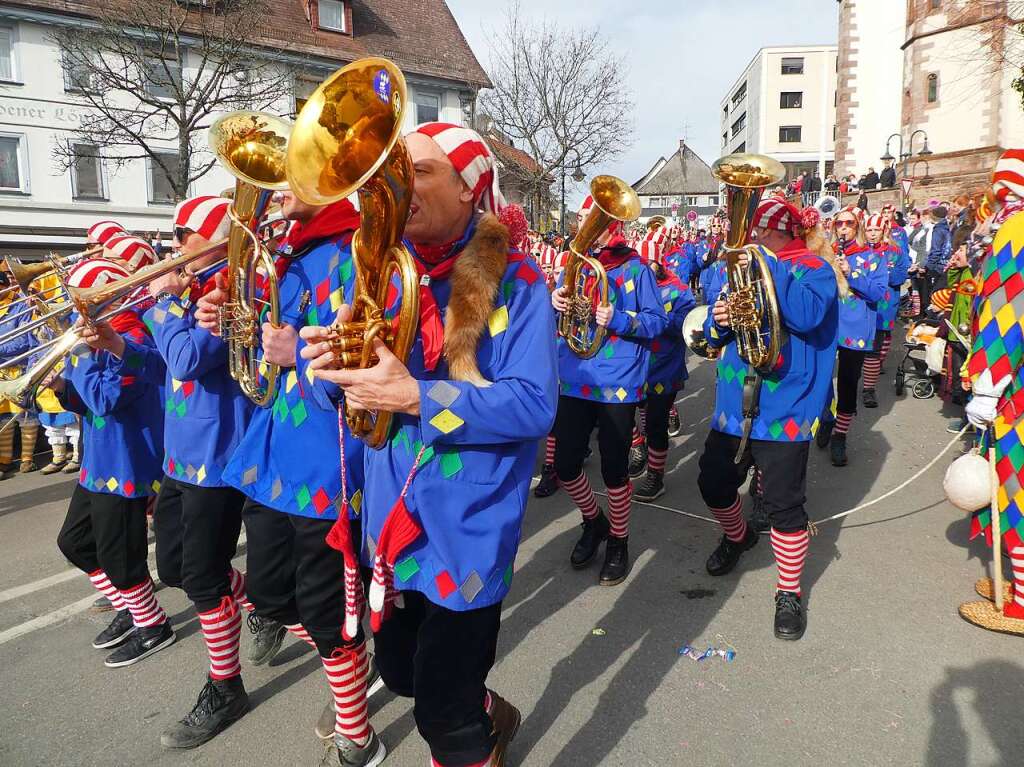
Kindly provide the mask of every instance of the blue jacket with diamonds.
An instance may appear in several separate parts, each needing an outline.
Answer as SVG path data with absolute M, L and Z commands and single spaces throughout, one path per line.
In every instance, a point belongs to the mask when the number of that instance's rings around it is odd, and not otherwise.
M 819 418 L 831 391 L 832 373 L 836 351 L 836 334 L 838 315 L 836 277 L 830 265 L 807 249 L 804 241 L 794 240 L 774 256 L 764 251 L 775 282 L 780 311 L 786 335 L 777 367 L 764 378 L 760 402 L 760 414 L 753 422 L 751 437 L 758 440 L 787 442 L 810 441 L 819 427 Z M 742 402 L 743 380 L 749 367 L 737 354 L 733 331 L 716 326 L 709 313 L 704 332 L 711 346 L 725 347 L 717 366 L 716 404 L 710 423 L 714 430 L 741 437 L 743 419 Z
M 696 305 L 695 299 L 688 287 L 673 273 L 666 271 L 666 278 L 656 282 L 668 319 L 667 329 L 650 343 L 650 366 L 647 383 L 649 392 L 660 394 L 665 391 L 675 391 L 680 389 L 688 376 L 686 361 L 686 346 L 683 339 L 682 330 L 685 317 Z
M 321 519 L 336 519 L 342 500 L 339 457 L 340 445 L 338 408 L 314 386 L 312 372 L 298 353 L 296 368 L 282 369 L 273 406 L 256 410 L 241 441 L 225 469 L 223 480 L 259 503 L 285 513 Z M 310 325 L 331 325 L 340 304 L 350 301 L 355 274 L 350 252 L 351 231 L 326 239 L 315 240 L 288 258 L 287 270 L 279 284 L 281 322 L 297 329 Z M 361 502 L 363 443 L 349 436 L 345 437 L 346 485 L 351 510 L 357 511 Z M 304 344 L 298 340 L 297 350 Z
M 582 359 L 571 351 L 563 338 L 558 338 L 558 370 L 561 394 L 570 397 L 615 403 L 637 402 L 644 399 L 649 365 L 650 343 L 665 330 L 668 320 L 653 273 L 634 253 L 628 260 L 607 272 L 609 286 L 608 297 L 614 311 L 605 340 L 595 356 L 588 359 Z
M 878 246 L 871 247 L 880 257 L 885 256 L 888 275 L 887 287 L 882 299 L 877 303 L 876 329 L 891 331 L 894 326 L 899 307 L 901 287 L 906 280 L 911 262 L 908 244 L 905 248 L 893 248 L 891 244 L 882 243 Z
M 877 319 L 877 303 L 883 299 L 888 287 L 888 273 L 886 261 L 868 247 L 853 243 L 846 248 L 845 257 L 851 269 L 847 277 L 850 289 L 849 294 L 839 300 L 839 314 L 838 345 L 849 349 L 868 352 L 873 349 Z

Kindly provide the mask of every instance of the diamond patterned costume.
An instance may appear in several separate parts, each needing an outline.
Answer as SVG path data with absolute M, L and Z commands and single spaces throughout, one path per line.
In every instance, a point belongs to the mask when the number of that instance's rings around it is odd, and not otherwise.
M 877 327 L 877 308 L 889 289 L 888 264 L 874 251 L 868 247 L 852 244 L 846 248 L 845 257 L 850 269 L 848 280 L 850 290 L 847 296 L 839 298 L 838 345 L 852 350 L 870 352 L 873 348 Z
M 696 305 L 695 298 L 689 288 L 672 272 L 666 270 L 666 279 L 656 282 L 669 322 L 666 331 L 650 342 L 650 364 L 647 383 L 648 390 L 660 394 L 665 391 L 675 391 L 681 388 L 688 375 L 686 364 L 687 351 L 682 334 L 683 323 L 687 315 Z

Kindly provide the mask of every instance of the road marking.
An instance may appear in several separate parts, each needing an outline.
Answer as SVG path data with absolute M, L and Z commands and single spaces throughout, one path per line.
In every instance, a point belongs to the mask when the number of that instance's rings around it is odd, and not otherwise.
M 33 631 L 55 624 L 81 612 L 87 611 L 97 597 L 93 594 L 76 602 L 1 632 L 0 633 L 0 645 L 18 638 Z

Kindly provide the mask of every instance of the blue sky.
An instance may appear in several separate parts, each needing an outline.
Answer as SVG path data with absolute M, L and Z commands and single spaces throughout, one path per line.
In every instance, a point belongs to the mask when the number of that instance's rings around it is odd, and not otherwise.
M 718 121 L 719 100 L 758 50 L 763 46 L 836 42 L 839 4 L 834 0 L 781 0 L 771 3 L 760 0 L 648 0 L 623 13 L 631 5 L 618 0 L 521 0 L 523 12 L 545 16 L 569 26 L 599 26 L 613 44 L 612 54 L 629 65 L 627 80 L 637 107 L 635 139 L 630 150 L 601 171 L 619 175 L 631 184 L 647 172 L 659 156 L 672 154 L 684 132 L 689 144 L 709 163 L 717 158 L 720 143 Z M 486 69 L 489 55 L 488 30 L 500 27 L 504 4 L 501 0 L 446 0 L 480 61 Z

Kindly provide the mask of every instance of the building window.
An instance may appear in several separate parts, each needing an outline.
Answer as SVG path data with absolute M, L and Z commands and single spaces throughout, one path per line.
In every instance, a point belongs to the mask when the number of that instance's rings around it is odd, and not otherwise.
M 414 102 L 416 109 L 416 123 L 435 122 L 439 120 L 439 114 L 440 100 L 439 95 L 432 93 L 426 93 L 417 91 L 414 96 Z
M 737 153 L 742 153 L 746 152 L 746 143 L 744 142 L 735 148 L 734 152 Z
M 719 203 L 719 199 L 718 195 L 710 195 L 707 202 L 708 207 L 717 207 Z
M 797 109 L 802 108 L 802 92 L 782 92 L 780 95 L 780 109 Z
M 92 75 L 95 70 L 94 65 L 79 61 L 72 61 L 66 55 L 62 62 L 62 66 L 64 78 L 64 89 L 68 92 L 78 92 L 83 93 L 92 90 Z
M 24 136 L 17 134 L 0 134 L 0 191 L 28 193 L 27 176 L 24 151 Z
M 343 0 L 319 0 L 318 5 L 318 24 L 319 28 L 340 32 L 346 32 L 345 23 L 345 8 Z
M 742 100 L 745 98 L 747 91 L 747 84 L 744 82 L 732 97 L 732 103 L 734 107 Z
M 745 123 L 746 113 L 743 113 L 733 124 L 731 128 L 731 136 L 734 137 L 741 131 L 745 128 Z
M 724 147 L 727 145 L 728 141 L 728 132 L 722 134 L 722 146 Z
M 16 82 L 18 78 L 18 70 L 15 53 L 16 37 L 14 28 L 5 26 L 0 26 L 0 81 Z
M 686 207 L 696 207 L 700 204 L 697 196 L 686 196 Z
M 173 204 L 175 200 L 175 194 L 171 180 L 162 166 L 151 158 L 148 161 L 149 202 L 153 204 Z M 168 168 L 172 169 L 178 164 L 178 154 L 171 152 L 156 153 Z
M 798 143 L 801 141 L 802 127 L 800 126 L 780 126 L 779 131 L 779 143 Z
M 783 57 L 781 61 L 781 74 L 786 75 L 799 75 L 804 73 L 804 58 L 800 57 Z
M 73 146 L 74 160 L 72 167 L 72 177 L 73 195 L 75 199 L 93 199 L 106 200 L 104 185 L 102 159 L 98 147 L 86 144 L 77 144 Z
M 938 99 L 938 75 L 934 73 L 927 76 L 927 103 L 935 103 Z
M 145 91 L 152 97 L 163 99 L 174 99 L 181 86 L 181 62 L 172 58 L 162 58 L 156 54 L 145 60 L 143 75 L 145 82 Z

